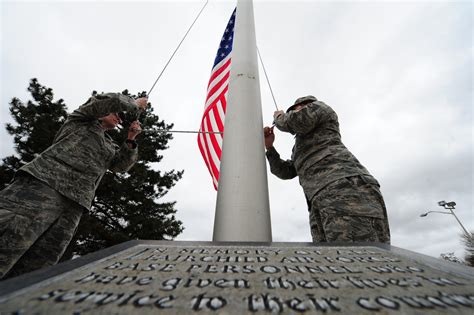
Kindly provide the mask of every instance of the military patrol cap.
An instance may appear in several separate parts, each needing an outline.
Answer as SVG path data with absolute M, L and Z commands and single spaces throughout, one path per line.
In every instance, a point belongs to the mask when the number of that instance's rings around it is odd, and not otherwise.
M 296 100 L 294 104 L 287 109 L 287 113 L 292 110 L 298 105 L 306 104 L 311 103 L 315 101 L 317 101 L 316 97 L 312 96 L 313 95 L 309 95 L 307 96 L 301 97 Z

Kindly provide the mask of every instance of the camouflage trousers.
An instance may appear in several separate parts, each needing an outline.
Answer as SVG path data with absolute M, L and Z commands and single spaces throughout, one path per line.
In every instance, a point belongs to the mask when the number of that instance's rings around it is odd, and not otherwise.
M 315 195 L 310 204 L 310 223 L 313 242 L 373 242 L 390 243 L 390 232 L 384 200 L 377 185 L 366 181 L 363 176 L 354 176 L 338 180 L 328 185 Z
M 63 254 L 75 232 L 84 208 L 63 196 L 44 183 L 29 175 L 20 175 L 10 185 L 0 192 L 0 279 L 8 278 L 38 269 L 56 264 Z

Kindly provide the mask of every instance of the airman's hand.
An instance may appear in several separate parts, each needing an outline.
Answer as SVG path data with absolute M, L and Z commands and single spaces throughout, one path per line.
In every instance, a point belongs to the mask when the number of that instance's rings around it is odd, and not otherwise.
M 148 101 L 148 98 L 146 97 L 140 97 L 142 98 L 137 98 L 135 101 L 136 104 L 139 109 L 143 111 L 146 109 Z
M 137 137 L 136 136 L 142 132 L 142 127 L 141 129 L 140 123 L 139 121 L 136 121 L 132 122 L 129 128 L 128 133 L 128 138 L 129 140 L 133 140 Z
M 271 126 L 273 127 L 264 127 L 264 133 L 265 147 L 267 150 L 272 148 L 275 139 L 275 135 L 273 129 L 275 127 Z

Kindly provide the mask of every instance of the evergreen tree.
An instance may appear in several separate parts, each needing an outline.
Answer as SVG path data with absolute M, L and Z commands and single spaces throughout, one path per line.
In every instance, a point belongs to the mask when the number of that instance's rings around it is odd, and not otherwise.
M 168 149 L 168 143 L 172 138 L 172 134 L 155 130 L 169 130 L 174 126 L 163 121 L 153 113 L 153 109 L 150 105 L 139 119 L 143 128 L 149 130 L 146 134 L 137 136 L 139 151 L 139 160 L 128 172 L 118 173 L 106 172 L 96 192 L 96 197 L 89 212 L 84 213 L 76 233 L 63 258 L 68 259 L 75 255 L 82 255 L 132 239 L 172 239 L 183 231 L 182 222 L 175 218 L 175 202 L 158 202 L 182 176 L 183 172 L 172 170 L 164 172 L 154 170 L 151 166 L 160 162 L 163 157 L 158 152 Z M 6 186 L 12 179 L 16 170 L 51 145 L 56 133 L 67 117 L 66 106 L 62 99 L 53 102 L 53 90 L 40 85 L 36 79 L 32 79 L 28 89 L 34 99 L 25 104 L 16 98 L 10 102 L 10 112 L 17 124 L 7 124 L 7 132 L 14 136 L 15 148 L 18 155 L 5 157 L 0 166 L 0 189 Z M 122 130 L 107 131 L 119 145 L 126 139 L 128 127 L 135 118 L 128 114 Z M 135 97 L 125 90 L 123 94 Z M 139 96 L 145 96 L 142 92 Z
M 10 156 L 3 158 L 3 162 L 0 166 L 0 189 L 3 189 L 12 179 L 16 170 L 20 167 L 34 158 L 36 154 L 40 153 L 50 146 L 54 138 L 56 132 L 64 122 L 67 116 L 66 107 L 62 98 L 53 103 L 53 94 L 52 89 L 44 87 L 38 83 L 37 79 L 32 79 L 29 85 L 28 89 L 33 99 L 29 101 L 25 104 L 17 98 L 13 98 L 10 104 L 10 112 L 17 124 L 9 124 L 5 125 L 8 133 L 14 136 L 15 149 L 19 156 Z
M 464 260 L 465 260 L 465 264 L 469 266 L 474 267 L 474 234 L 472 231 L 468 234 L 463 233 L 462 238 L 463 236 L 463 241 L 466 247 L 466 254 Z

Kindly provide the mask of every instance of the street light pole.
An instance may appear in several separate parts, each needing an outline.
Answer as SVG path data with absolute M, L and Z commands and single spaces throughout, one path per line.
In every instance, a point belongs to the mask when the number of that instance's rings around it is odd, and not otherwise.
M 454 212 L 453 209 L 455 209 L 455 207 L 456 203 L 454 201 L 448 202 L 443 201 L 439 201 L 437 205 L 441 206 L 450 211 L 450 212 L 433 211 L 429 211 L 420 215 L 422 217 L 426 217 L 429 213 L 434 212 L 434 213 L 451 214 L 453 215 L 463 230 L 465 234 L 465 235 L 469 237 L 471 235 L 467 230 L 462 224 L 461 222 Z
M 451 214 L 453 215 L 464 231 L 466 235 L 466 236 L 470 236 L 470 234 L 467 230 L 462 224 L 461 222 L 455 214 L 453 210 L 454 208 L 455 210 L 455 204 L 454 202 L 450 202 L 442 206 L 446 209 L 450 210 Z

